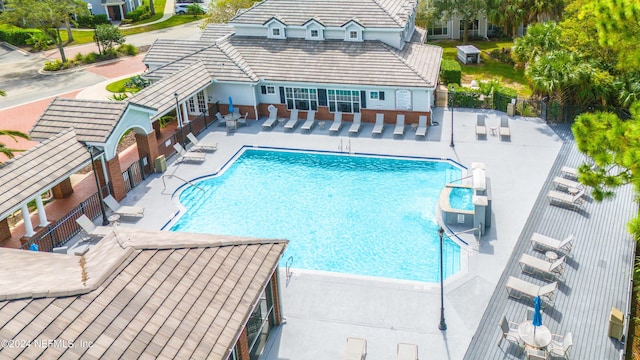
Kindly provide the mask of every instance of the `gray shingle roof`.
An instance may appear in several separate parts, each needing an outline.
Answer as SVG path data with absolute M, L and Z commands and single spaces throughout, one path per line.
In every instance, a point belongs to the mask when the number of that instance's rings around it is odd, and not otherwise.
M 212 41 L 195 41 L 166 39 L 157 39 L 151 46 L 145 55 L 143 62 L 144 64 L 157 63 L 166 64 L 175 61 L 192 54 L 207 47 L 211 46 Z
M 36 140 L 42 140 L 47 139 L 60 132 L 70 128 L 74 128 L 77 135 L 78 141 L 104 143 L 106 141 L 128 106 L 128 102 L 108 101 L 55 98 L 34 125 L 30 132 L 30 136 Z
M 3 294 L 21 294 L 19 299 L 0 301 L 0 336 L 5 339 L 54 339 L 75 341 L 73 347 L 55 346 L 9 347 L 2 349 L 2 358 L 81 358 L 85 359 L 146 357 L 157 358 L 203 359 L 207 358 L 226 359 L 262 290 L 269 280 L 287 244 L 287 240 L 269 240 L 142 230 L 119 227 L 82 257 L 6 249 L 0 249 L 3 260 L 0 267 L 6 273 L 17 274 L 0 280 Z M 81 341 L 94 343 L 90 346 L 82 346 Z
M 359 23 L 365 27 L 378 28 L 402 28 L 406 25 L 413 8 L 417 5 L 417 0 L 265 0 L 240 13 L 230 20 L 230 24 L 263 24 L 275 16 L 287 25 L 301 26 L 313 17 L 328 27 L 339 27 L 356 17 Z
M 442 49 L 436 46 L 415 44 L 407 44 L 404 50 L 399 51 L 378 41 L 346 42 L 339 40 L 309 41 L 302 39 L 279 40 L 250 37 L 233 36 L 228 41 L 249 64 L 251 68 L 260 79 L 270 81 L 310 82 L 315 83 L 414 87 L 433 87 L 437 82 Z
M 77 141 L 75 132 L 70 129 L 66 129 L 60 133 L 55 135 L 7 162 L 0 169 L 0 219 L 4 219 L 24 203 L 33 199 L 37 196 L 68 177 L 91 160 L 85 147 Z
M 192 96 L 206 86 L 211 83 L 212 78 L 202 62 L 197 60 L 187 66 L 182 71 L 172 74 L 137 93 L 129 100 L 131 103 L 152 108 L 157 109 L 157 113 L 152 118 L 165 114 L 167 111 L 176 106 L 176 100 L 174 94 L 178 93 L 180 102 Z
M 225 23 L 216 23 L 214 24 L 208 24 L 205 28 L 200 38 L 201 41 L 216 42 L 214 41 L 218 40 L 223 37 L 234 33 L 234 27 Z

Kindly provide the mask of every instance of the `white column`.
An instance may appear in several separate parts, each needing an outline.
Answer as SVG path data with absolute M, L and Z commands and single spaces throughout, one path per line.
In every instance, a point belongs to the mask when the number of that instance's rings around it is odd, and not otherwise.
M 187 111 L 186 101 L 180 104 L 182 110 L 183 118 L 183 126 L 189 123 L 188 110 Z
M 22 211 L 23 218 L 25 230 L 25 236 L 30 237 L 34 235 L 36 235 L 35 234 L 31 220 L 27 204 L 25 204 L 27 203 L 23 204 L 21 209 Z
M 253 107 L 256 120 L 258 120 L 259 119 L 257 107 L 257 92 L 258 87 L 254 85 L 251 85 L 251 86 L 253 93 L 253 98 L 254 102 Z
M 38 213 L 38 217 L 39 215 L 40 222 L 39 226 L 43 227 L 47 225 L 48 223 L 46 214 L 42 199 L 40 195 L 36 197 L 36 202 Z
M 432 105 L 433 95 L 435 91 L 435 87 L 433 91 L 427 91 L 427 107 L 428 111 L 432 111 Z

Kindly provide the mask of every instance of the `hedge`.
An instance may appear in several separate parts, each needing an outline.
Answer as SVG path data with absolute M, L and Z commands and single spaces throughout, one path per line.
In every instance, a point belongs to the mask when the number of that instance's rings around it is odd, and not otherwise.
M 444 59 L 441 62 L 441 75 L 443 82 L 447 84 L 451 84 L 455 83 L 457 84 L 461 84 L 461 68 L 459 63 L 456 60 Z
M 449 95 L 453 100 L 453 106 L 456 108 L 481 108 L 484 100 L 481 100 L 481 95 L 482 95 L 478 89 L 465 88 L 456 86 L 453 94 L 449 91 Z
M 28 39 L 30 39 L 32 34 L 41 33 L 40 30 L 34 29 L 25 29 L 14 27 L 0 27 L 0 40 L 11 44 L 17 46 L 26 45 Z
M 517 98 L 517 90 L 509 88 L 503 87 L 494 88 L 493 97 L 494 109 L 505 112 L 507 112 L 507 106 L 512 100 Z

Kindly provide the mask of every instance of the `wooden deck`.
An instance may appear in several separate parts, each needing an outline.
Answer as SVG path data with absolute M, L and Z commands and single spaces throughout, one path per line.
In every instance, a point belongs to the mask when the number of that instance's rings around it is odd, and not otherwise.
M 632 273 L 635 244 L 626 227 L 627 222 L 637 214 L 638 208 L 631 186 L 619 188 L 614 199 L 597 203 L 589 195 L 581 212 L 550 205 L 546 195 L 553 187 L 552 178 L 559 175 L 561 166 L 577 167 L 585 158 L 577 149 L 567 125 L 553 127 L 556 132 L 565 142 L 530 215 L 479 325 L 463 359 L 522 359 L 526 357 L 523 349 L 504 340 L 499 348 L 497 344 L 501 334 L 497 324 L 504 314 L 509 321 L 519 323 L 525 320 L 526 308 L 534 306 L 532 301 L 508 298 L 504 285 L 510 275 L 541 285 L 548 283 L 539 274 L 527 275 L 521 271 L 518 260 L 523 252 L 543 259 L 545 254 L 531 249 L 530 236 L 535 232 L 561 239 L 570 234 L 575 234 L 574 248 L 567 260 L 564 278 L 560 280 L 555 304 L 543 310 L 543 323 L 554 334 L 564 335 L 568 332 L 572 332 L 574 344 L 569 353 L 572 359 L 618 359 L 625 345 L 608 336 L 609 317 L 612 306 L 625 313 L 629 299 L 630 281 Z

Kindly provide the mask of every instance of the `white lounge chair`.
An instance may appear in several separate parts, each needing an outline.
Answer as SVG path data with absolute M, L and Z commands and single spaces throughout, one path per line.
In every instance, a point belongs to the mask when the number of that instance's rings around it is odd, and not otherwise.
M 394 129 L 394 135 L 402 136 L 404 134 L 405 126 L 405 115 L 402 114 L 398 114 L 397 116 L 397 120 L 396 125 Z
M 226 126 L 226 121 L 223 117 L 220 112 L 217 112 L 215 115 L 215 116 L 218 121 L 218 126 Z
M 206 160 L 205 155 L 205 153 L 199 152 L 190 151 L 186 151 L 180 144 L 177 143 L 173 145 L 174 148 L 177 152 L 179 156 L 178 162 L 187 161 L 201 162 Z
M 423 115 L 419 117 L 418 127 L 416 128 L 416 132 L 415 137 L 421 136 L 426 137 L 428 129 L 427 124 L 427 116 Z
M 544 275 L 549 275 L 553 278 L 554 276 L 561 277 L 564 271 L 564 267 L 566 255 L 552 262 L 550 262 L 524 253 L 521 256 L 519 261 L 522 271 L 531 275 L 534 271 L 538 271 Z
M 357 112 L 359 113 L 354 113 L 353 118 L 353 122 L 349 129 L 349 133 L 352 134 L 356 134 L 360 131 L 361 125 L 361 113 Z
M 340 111 L 336 111 L 334 114 L 334 120 L 330 128 L 329 127 L 329 132 L 339 132 L 342 126 L 342 112 Z
M 576 181 L 571 180 L 563 177 L 557 176 L 553 179 L 554 184 L 558 187 L 569 189 L 581 189 L 585 186 L 584 185 Z
M 580 208 L 583 203 L 581 198 L 585 193 L 585 188 L 580 188 L 576 194 L 570 194 L 553 190 L 549 191 L 547 196 L 550 201 L 550 203 L 554 204 L 565 205 L 575 208 Z
M 301 128 L 301 131 L 308 131 L 310 132 L 315 124 L 315 115 L 316 111 L 313 110 L 309 110 L 307 114 L 307 118 L 305 122 L 303 124 Z
M 382 136 L 382 135 L 384 128 L 384 115 L 383 113 L 380 113 L 376 114 L 376 122 L 372 131 L 372 136 L 374 135 L 378 135 Z
M 518 278 L 510 276 L 506 284 L 505 285 L 508 295 L 517 299 L 520 299 L 524 296 L 532 299 L 538 296 L 543 300 L 543 303 L 552 304 L 554 300 L 558 285 L 557 281 L 543 286 L 539 286 Z
M 113 231 L 114 227 L 102 226 L 97 226 L 84 214 L 76 219 L 76 221 L 86 235 L 90 238 L 100 238 L 105 236 L 109 234 Z
M 507 116 L 501 116 L 501 121 L 499 129 L 499 133 L 501 137 L 509 137 L 510 139 L 511 134 L 509 124 L 509 120 Z
M 476 137 L 483 136 L 487 137 L 486 117 L 486 115 L 479 115 L 481 114 L 477 115 L 477 121 L 475 129 L 476 133 Z
M 343 360 L 364 360 L 366 355 L 366 340 L 362 338 L 356 338 L 348 337 L 347 341 L 343 356 Z
M 188 133 L 190 134 L 187 134 L 187 138 L 191 141 L 193 145 L 192 149 L 195 151 L 199 151 L 203 150 L 208 151 L 216 151 L 218 143 L 217 142 L 213 143 L 206 142 L 202 141 L 199 141 L 196 136 L 192 133 Z
M 415 344 L 402 343 L 398 343 L 397 348 L 397 355 L 396 360 L 418 360 L 418 346 Z
M 268 110 L 269 112 L 269 116 L 267 120 L 266 119 L 262 126 L 264 128 L 272 128 L 277 121 L 277 114 L 278 108 L 273 105 L 269 105 Z
M 570 167 L 566 166 L 563 166 L 560 171 L 561 175 L 566 177 L 568 175 L 569 177 L 576 178 L 578 177 L 578 170 L 575 168 Z
M 144 217 L 144 208 L 137 206 L 123 206 L 118 203 L 111 195 L 107 195 L 104 199 L 105 204 L 115 213 L 123 217 Z
M 545 251 L 550 250 L 557 252 L 562 252 L 566 254 L 570 253 L 573 247 L 573 243 L 575 238 L 573 234 L 569 235 L 564 240 L 560 240 L 547 236 L 537 233 L 533 233 L 531 237 L 532 247 L 534 249 L 541 250 Z
M 290 118 L 289 119 L 285 125 L 285 130 L 294 130 L 298 123 L 298 110 L 296 109 L 292 109 L 290 114 Z

